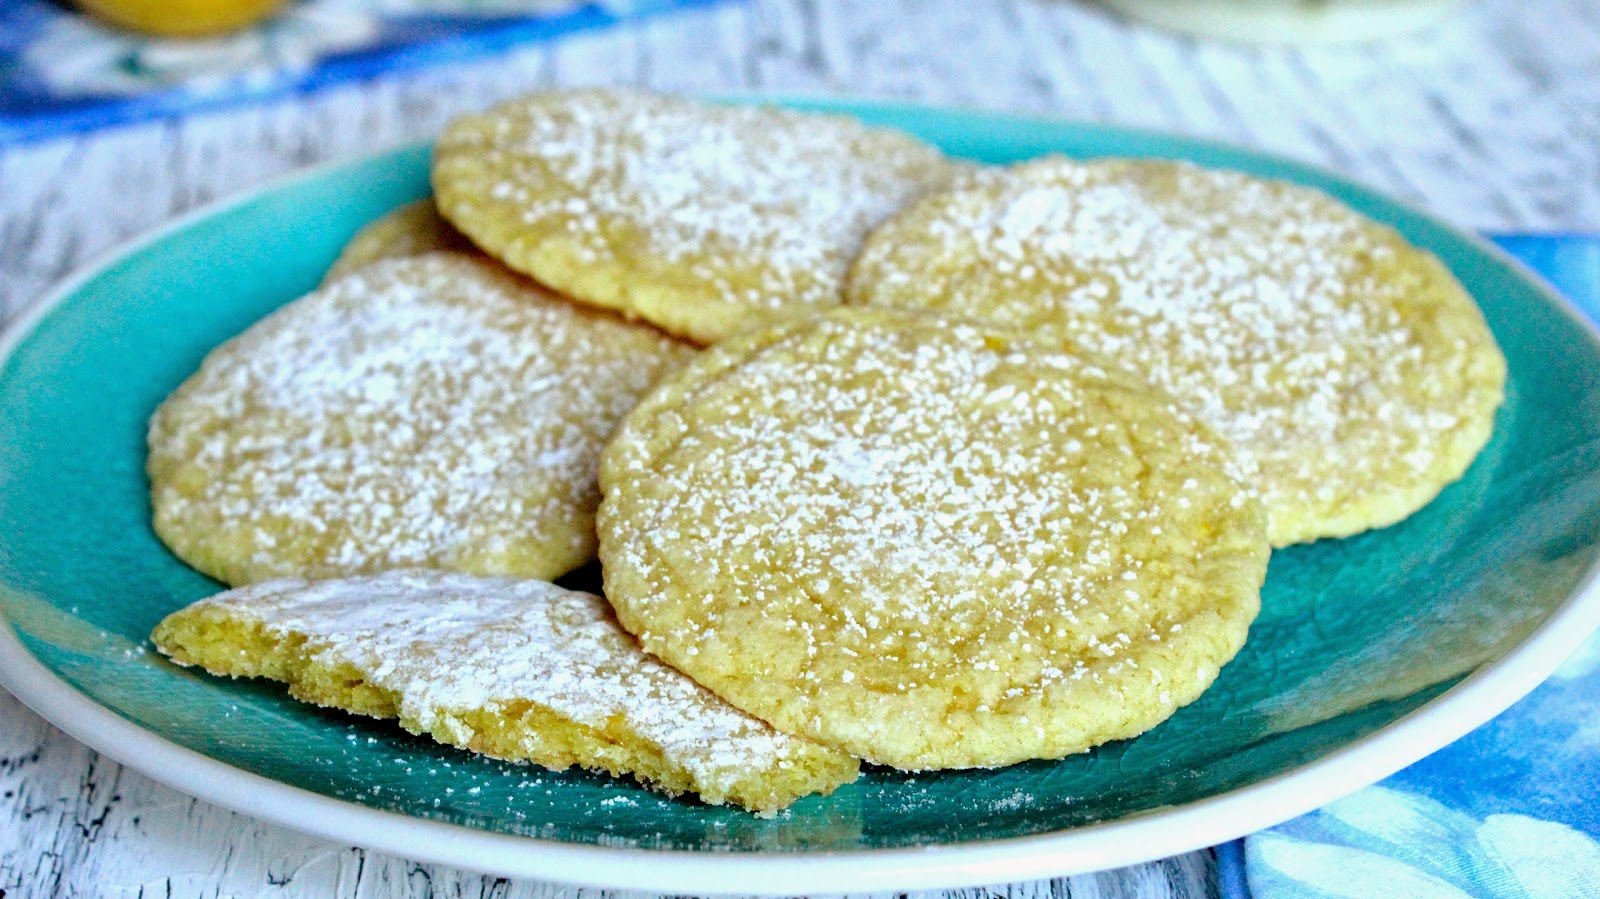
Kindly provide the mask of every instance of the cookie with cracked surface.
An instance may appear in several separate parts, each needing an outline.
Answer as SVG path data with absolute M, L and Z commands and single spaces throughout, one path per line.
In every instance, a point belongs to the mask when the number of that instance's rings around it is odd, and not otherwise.
M 1396 522 L 1417 510 L 1462 475 L 1489 438 L 1504 389 L 1506 364 L 1475 303 L 1442 263 L 1392 230 L 1311 188 L 1180 163 L 1143 160 L 1070 161 L 1056 158 L 1020 164 L 1008 174 L 916 202 L 875 231 L 854 266 L 848 291 L 850 303 L 927 310 L 974 317 L 1066 341 L 1141 372 L 1232 441 L 1268 509 L 1270 538 L 1276 546 L 1346 535 Z
M 851 118 L 760 106 L 729 106 L 643 92 L 584 90 L 531 95 L 451 123 L 436 145 L 432 175 L 441 213 L 476 243 L 511 267 L 584 302 L 623 311 L 703 344 L 795 310 L 808 311 L 841 304 L 844 277 L 869 228 L 909 201 L 966 170 L 926 144 L 900 132 L 868 127 Z
M 621 621 L 647 648 L 736 705 L 782 729 L 899 769 L 992 766 L 1065 755 L 1144 732 L 1199 695 L 1239 648 L 1257 611 L 1268 551 L 1261 506 L 1224 467 L 1230 452 L 1210 431 L 1149 386 L 1006 330 L 895 310 L 845 309 L 728 339 L 667 379 L 626 418 L 602 458 L 599 523 L 605 590 Z
M 444 568 L 483 574 L 555 577 L 594 558 L 598 455 L 617 422 L 662 374 L 692 357 L 693 349 L 648 327 L 566 302 L 488 260 L 442 253 L 371 264 L 280 309 L 216 350 L 157 410 L 150 423 L 148 464 L 156 532 L 179 557 L 207 574 L 234 585 L 278 577 L 334 577 L 402 567 Z
M 476 249 L 469 240 L 440 216 L 432 198 L 425 198 L 399 207 L 361 228 L 345 246 L 324 277 L 323 283 L 327 284 L 364 266 L 383 259 L 405 258 L 435 251 L 475 253 Z
M 730 803 L 769 814 L 810 793 L 826 793 L 856 778 L 859 764 L 852 756 L 783 734 L 733 708 L 688 678 L 644 653 L 636 641 L 617 625 L 604 599 L 535 580 L 490 578 L 440 571 L 403 571 L 318 582 L 285 579 L 232 590 L 172 613 L 155 628 L 152 638 L 161 651 L 184 665 L 197 665 L 214 674 L 280 680 L 302 701 L 381 718 L 398 718 L 405 730 L 495 758 L 532 762 L 557 771 L 573 765 L 637 779 L 668 794 L 694 793 L 711 804 Z

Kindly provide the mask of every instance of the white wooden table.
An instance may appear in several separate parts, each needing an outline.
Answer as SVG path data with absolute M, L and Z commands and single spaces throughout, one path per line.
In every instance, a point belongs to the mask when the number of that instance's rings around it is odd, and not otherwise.
M 452 116 L 512 94 L 548 86 L 596 83 L 637 84 L 668 90 L 853 94 L 1042 113 L 1172 130 L 1248 144 L 1330 166 L 1471 227 L 1507 230 L 1600 230 L 1600 0 L 1484 0 L 1429 34 L 1382 45 L 1300 52 L 1205 45 L 1137 28 L 1070 0 L 752 0 L 529 48 L 474 64 L 349 86 L 301 99 L 0 151 L 0 323 L 72 270 L 111 246 L 195 206 L 318 161 L 346 158 L 432 135 Z M 531 882 L 508 882 L 311 838 L 191 799 L 85 749 L 0 692 L 0 896 L 214 897 L 238 895 L 567 897 L 575 891 Z M 1187 897 L 1216 895 L 1210 854 L 1197 854 L 1108 874 L 996 888 L 1010 897 Z

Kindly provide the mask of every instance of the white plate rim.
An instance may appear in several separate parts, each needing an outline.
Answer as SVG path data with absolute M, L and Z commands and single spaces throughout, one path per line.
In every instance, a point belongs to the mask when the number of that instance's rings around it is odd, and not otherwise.
M 485 831 L 383 810 L 315 793 L 234 767 L 147 731 L 77 690 L 30 654 L 0 610 L 0 684 L 50 723 L 91 748 L 163 784 L 219 806 L 322 838 L 361 846 L 417 861 L 450 865 L 498 876 L 527 878 L 595 888 L 753 895 L 954 888 L 1080 874 L 1132 865 L 1213 846 L 1297 817 L 1393 774 L 1472 731 L 1536 688 L 1600 626 L 1600 564 L 1598 559 L 1567 599 L 1521 642 L 1432 700 L 1332 753 L 1263 780 L 1188 804 L 1154 809 L 1113 821 L 1022 837 L 934 846 L 822 852 L 709 852 L 612 847 L 570 843 Z M 49 313 L 95 276 L 164 237 L 203 219 L 336 169 L 427 146 L 420 142 L 312 166 L 208 204 L 98 255 L 0 331 L 0 368 Z M 957 107 L 937 107 L 942 111 L 1059 125 L 1072 124 L 1131 136 L 1171 140 L 1267 159 L 1379 195 L 1515 269 L 1581 329 L 1600 353 L 1600 330 L 1529 267 L 1482 237 L 1449 224 L 1422 209 L 1320 166 L 1245 147 L 1167 132 Z M 936 107 L 826 95 L 719 95 L 777 103 L 841 101 L 867 107 L 915 112 Z

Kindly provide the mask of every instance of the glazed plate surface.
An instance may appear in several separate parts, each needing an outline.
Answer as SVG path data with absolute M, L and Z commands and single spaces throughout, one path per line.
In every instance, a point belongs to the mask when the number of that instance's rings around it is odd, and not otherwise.
M 811 797 L 774 820 L 664 797 L 610 778 L 508 765 L 437 746 L 388 724 L 302 706 L 275 684 L 218 680 L 167 664 L 145 640 L 161 616 L 220 588 L 170 555 L 150 531 L 143 440 L 147 416 L 210 349 L 315 285 L 345 240 L 363 223 L 428 191 L 427 148 L 410 148 L 311 172 L 189 217 L 123 251 L 65 285 L 0 342 L 0 614 L 0 681 L 42 714 L 97 749 L 187 792 L 279 823 L 420 860 L 579 883 L 679 891 L 799 892 L 948 886 L 1022 879 L 1121 865 L 1213 844 L 1294 816 L 1389 774 L 1468 731 L 1538 684 L 1600 619 L 1600 596 L 1587 588 L 1600 545 L 1600 348 L 1591 330 L 1553 293 L 1491 246 L 1378 194 L 1310 167 L 1219 145 L 1104 127 L 968 112 L 837 101 L 802 102 L 914 132 L 963 157 L 1001 163 L 1048 153 L 1178 157 L 1324 188 L 1441 256 L 1479 301 L 1510 363 L 1509 391 L 1492 440 L 1465 477 L 1407 522 L 1379 531 L 1275 552 L 1250 642 L 1208 693 L 1149 734 L 1077 757 L 994 770 L 908 775 L 877 769 L 830 797 Z

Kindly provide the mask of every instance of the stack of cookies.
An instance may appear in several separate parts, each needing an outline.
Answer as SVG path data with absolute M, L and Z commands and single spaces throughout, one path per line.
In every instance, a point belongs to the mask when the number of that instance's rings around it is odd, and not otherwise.
M 434 151 L 435 198 L 405 207 L 358 234 L 322 285 L 213 352 L 152 418 L 149 463 L 156 531 L 183 560 L 236 588 L 168 616 L 153 638 L 171 658 L 221 675 L 274 677 L 306 701 L 399 720 L 406 729 L 497 758 L 594 769 L 767 814 L 855 779 L 860 760 L 905 770 L 988 767 L 1063 756 L 1144 732 L 1202 693 L 1245 642 L 1272 547 L 1350 534 L 1403 519 L 1460 476 L 1487 440 L 1504 390 L 1505 364 L 1476 306 L 1442 264 L 1389 229 L 1311 189 L 1168 161 L 1041 159 L 996 169 L 953 160 L 911 137 L 840 117 L 624 92 L 536 94 L 451 124 Z M 605 598 L 549 583 L 599 558 Z

